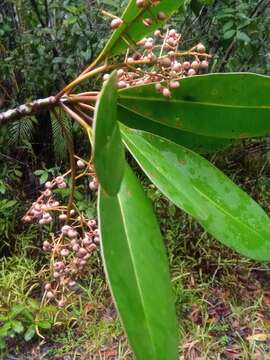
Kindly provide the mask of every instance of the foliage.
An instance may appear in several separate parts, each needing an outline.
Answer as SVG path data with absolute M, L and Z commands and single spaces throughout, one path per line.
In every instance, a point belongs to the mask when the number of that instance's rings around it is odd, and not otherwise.
M 270 78 L 247 73 L 207 75 L 203 73 L 208 66 L 209 56 L 201 43 L 182 53 L 178 48 L 181 37 L 174 28 L 164 34 L 156 32 L 154 37 L 163 39 L 163 46 L 156 45 L 152 37 L 137 43 L 184 4 L 183 0 L 141 1 L 130 0 L 122 18 L 114 17 L 116 29 L 96 60 L 78 77 L 64 88 L 55 98 L 60 110 L 79 124 L 86 133 L 92 148 L 90 161 L 75 157 L 73 141 L 68 131 L 63 130 L 62 135 L 66 138 L 71 166 L 71 179 L 66 183 L 63 177 L 57 177 L 48 183 L 48 174 L 52 171 L 46 169 L 35 171 L 46 188 L 24 217 L 26 223 L 38 219 L 40 225 L 52 223 L 51 211 L 59 211 L 66 222 L 51 242 L 43 242 L 43 250 L 50 254 L 54 279 L 44 291 L 49 301 L 53 299 L 61 306 L 65 306 L 64 300 L 58 300 L 59 286 L 72 288 L 75 284 L 69 277 L 82 271 L 90 254 L 89 243 L 95 250 L 100 239 L 96 220 L 85 217 L 76 205 L 76 181 L 84 176 L 91 176 L 90 189 L 96 190 L 99 181 L 98 219 L 101 235 L 102 258 L 113 296 L 132 348 L 138 360 L 176 359 L 178 355 L 176 317 L 166 254 L 154 213 L 136 176 L 124 160 L 123 143 L 143 171 L 167 198 L 194 218 L 219 241 L 243 255 L 260 261 L 270 259 L 270 236 L 269 218 L 260 206 L 213 165 L 192 150 L 221 149 L 234 139 L 258 137 L 269 134 L 269 100 L 267 96 Z M 215 22 L 222 25 L 216 44 L 216 57 L 213 62 L 213 71 L 232 68 L 235 60 L 229 59 L 237 44 L 252 50 L 262 47 L 261 40 L 253 40 L 252 22 L 260 15 L 262 1 L 253 8 L 251 2 L 245 5 L 242 1 L 238 9 L 233 8 L 234 2 L 191 1 L 189 11 L 197 13 L 197 21 L 204 30 Z M 74 87 L 95 75 L 105 73 L 102 92 L 90 91 L 74 95 Z M 12 313 L 2 318 L 4 326 L 3 337 L 23 332 L 23 321 L 14 317 Z M 85 7 L 67 8 L 73 15 L 63 22 L 73 29 L 85 15 Z M 60 206 L 53 196 L 59 189 L 61 193 L 68 183 L 68 206 Z M 49 27 L 51 19 L 47 15 L 45 28 L 37 10 L 36 13 L 42 29 Z M 115 55 L 119 56 L 129 48 L 123 63 L 117 62 Z M 63 57 L 56 56 L 52 62 L 55 66 L 63 61 Z M 211 17 L 200 17 L 204 11 L 210 11 Z M 60 85 L 59 77 L 51 77 L 56 85 Z M 141 55 L 136 45 L 145 46 Z M 27 324 L 30 334 L 34 324 Z M 39 320 L 35 324 L 35 329 L 41 327 Z M 45 31 L 44 36 L 52 36 L 51 32 Z M 239 59 L 247 53 L 241 51 Z M 40 45 L 34 42 L 34 47 L 38 49 Z M 46 50 L 39 49 L 39 56 Z M 202 72 L 194 78 L 197 70 Z M 51 90 L 45 82 L 44 87 Z M 177 208 L 171 207 L 173 213 Z

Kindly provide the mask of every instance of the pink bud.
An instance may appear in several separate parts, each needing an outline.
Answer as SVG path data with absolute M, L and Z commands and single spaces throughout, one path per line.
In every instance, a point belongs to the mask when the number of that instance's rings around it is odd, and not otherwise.
M 67 219 L 67 215 L 65 214 L 60 214 L 59 217 L 60 220 L 63 221 Z
M 171 93 L 169 89 L 168 88 L 164 88 L 162 92 L 163 94 L 163 96 L 167 97 L 171 97 Z
M 205 53 L 206 49 L 204 45 L 201 43 L 199 43 L 196 48 L 199 53 Z
M 53 187 L 52 182 L 49 181 L 45 183 L 45 187 L 48 189 L 51 189 Z

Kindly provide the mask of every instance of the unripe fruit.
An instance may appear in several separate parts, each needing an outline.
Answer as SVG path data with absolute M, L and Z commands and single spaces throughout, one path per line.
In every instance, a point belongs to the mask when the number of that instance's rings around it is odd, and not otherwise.
M 174 89 L 179 87 L 180 85 L 179 81 L 170 81 L 170 88 Z
M 65 264 L 61 261 L 59 261 L 54 264 L 54 268 L 58 271 L 60 271 L 64 269 L 65 268 Z
M 111 27 L 112 29 L 116 29 L 123 24 L 123 22 L 120 18 L 116 18 L 112 20 L 111 23 Z
M 65 305 L 65 301 L 63 300 L 62 300 L 58 301 L 59 308 L 60 307 L 64 307 Z
M 80 257 L 84 257 L 87 253 L 86 249 L 82 248 L 80 248 L 78 252 L 78 256 Z
M 99 190 L 98 189 L 98 183 L 94 182 L 96 181 L 91 181 L 89 184 L 89 186 L 90 190 L 95 191 Z
M 67 235 L 68 231 L 72 228 L 68 225 L 64 225 L 61 229 L 61 232 L 65 235 Z
M 190 70 L 189 68 L 188 75 L 188 76 L 192 76 L 196 75 L 196 71 L 195 70 L 191 68 Z
M 94 236 L 94 242 L 96 243 L 100 243 L 100 239 L 97 235 L 95 238 Z
M 69 280 L 68 286 L 71 288 L 75 287 L 76 283 L 75 281 L 71 280 L 70 282 Z
M 169 89 L 168 88 L 164 88 L 162 92 L 163 96 L 167 97 L 171 97 L 171 93 Z
M 190 62 L 189 61 L 185 61 L 185 63 L 184 61 L 182 65 L 183 69 L 185 69 L 186 70 L 190 68 Z
M 99 236 L 100 234 L 99 229 L 95 229 L 97 230 L 94 230 L 93 234 L 95 235 L 93 236 Z
M 85 167 L 85 163 L 81 160 L 79 159 L 77 162 L 77 166 L 80 168 L 84 168 Z M 103 77 L 104 79 L 105 74 Z
M 92 219 L 88 221 L 87 224 L 89 227 L 95 227 L 97 225 L 96 220 Z
M 61 256 L 65 257 L 69 255 L 69 250 L 67 249 L 62 249 L 60 253 L 61 255 Z
M 97 249 L 96 243 L 95 245 L 94 243 L 92 244 L 88 247 L 88 251 L 91 252 L 92 252 Z
M 175 37 L 177 33 L 175 29 L 171 29 L 168 34 L 169 36 L 174 37 Z
M 71 238 L 76 238 L 78 234 L 77 231 L 73 230 L 74 229 L 69 229 L 67 233 L 68 237 Z
M 169 37 L 166 42 L 168 43 L 166 44 L 169 44 L 171 46 L 175 46 L 176 45 L 175 41 L 173 37 Z
M 177 72 L 180 72 L 182 68 L 182 64 L 178 62 L 175 62 L 173 66 L 173 70 Z
M 44 287 L 45 289 L 47 291 L 51 289 L 51 285 L 52 284 L 48 283 L 47 284 L 46 283 Z
M 161 66 L 166 67 L 170 67 L 171 65 L 171 61 L 169 57 L 167 57 L 160 59 L 160 62 L 159 62 Z
M 144 47 L 147 49 L 152 49 L 153 47 L 153 42 L 147 41 L 146 40 Z
M 55 180 L 57 184 L 60 183 L 61 183 L 65 180 L 64 179 L 62 176 L 58 176 L 58 178 L 57 176 Z
M 51 245 L 46 239 L 43 243 L 43 247 L 50 247 Z
M 107 73 L 103 75 L 103 81 L 107 81 L 109 79 L 110 75 L 111 74 L 107 74 Z M 79 168 L 80 166 L 78 165 L 78 161 L 77 164 Z
M 166 14 L 164 12 L 160 11 L 159 13 L 158 11 L 157 18 L 157 19 L 163 21 L 161 20 L 166 20 L 167 18 Z
M 53 299 L 54 297 L 54 296 L 53 292 L 49 291 L 48 291 L 46 295 L 47 298 L 49 299 Z
M 67 219 L 67 215 L 65 214 L 61 214 L 60 213 L 59 218 L 61 221 L 65 221 Z
M 52 193 L 50 189 L 48 189 L 44 191 L 44 195 L 47 197 L 48 197 L 52 195 Z
M 157 37 L 161 37 L 161 35 L 162 35 L 160 30 L 156 30 L 154 33 L 154 36 Z
M 48 189 L 51 189 L 53 186 L 51 182 L 49 181 L 45 183 L 45 187 Z
M 66 184 L 65 182 L 60 182 L 62 183 L 58 183 L 58 188 L 61 189 L 65 189 L 67 185 Z
M 56 271 L 53 273 L 53 277 L 56 279 L 60 277 L 60 273 Z
M 46 220 L 43 218 L 39 220 L 39 224 L 41 225 L 45 225 L 46 224 Z
M 145 27 L 148 27 L 152 25 L 152 19 L 150 18 L 145 18 L 147 19 L 143 19 L 143 23 Z
M 23 217 L 23 221 L 27 223 L 31 222 L 32 221 L 32 217 L 28 215 L 27 215 Z
M 157 91 L 163 90 L 162 89 L 162 85 L 160 83 L 156 83 L 158 84 L 155 84 L 155 87 Z
M 205 53 L 206 49 L 204 45 L 201 43 L 199 43 L 196 48 L 199 53 Z
M 122 81 L 119 81 L 117 85 L 119 89 L 121 89 L 127 87 L 127 83 L 126 82 L 121 80 Z
M 200 65 L 201 68 L 203 69 L 207 69 L 209 66 L 209 64 L 207 60 L 203 60 Z
M 195 62 L 194 60 L 191 64 L 191 67 L 196 70 L 199 69 L 200 65 L 200 63 L 199 62 L 195 60 Z
M 137 0 L 136 3 L 136 4 L 139 8 L 143 8 L 145 5 L 145 0 Z
M 87 237 L 82 240 L 83 245 L 87 246 L 91 244 L 92 242 L 93 241 L 89 238 Z
M 74 252 L 78 252 L 80 248 L 80 245 L 78 244 L 74 244 L 72 248 L 72 249 Z
M 70 215 L 73 216 L 76 214 L 76 211 L 73 209 L 70 210 Z

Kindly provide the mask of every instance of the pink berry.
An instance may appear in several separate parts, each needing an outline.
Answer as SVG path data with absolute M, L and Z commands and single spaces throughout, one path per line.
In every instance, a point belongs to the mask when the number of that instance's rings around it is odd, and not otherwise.
M 67 215 L 65 214 L 61 214 L 60 213 L 59 218 L 61 221 L 65 221 L 67 219 Z
M 200 65 L 200 63 L 199 62 L 195 60 L 195 62 L 194 60 L 191 64 L 191 67 L 196 70 L 199 69 Z
M 190 68 L 190 62 L 189 61 L 185 61 L 185 63 L 184 61 L 182 65 L 183 69 L 185 69 L 186 70 Z
M 61 189 L 65 189 L 67 185 L 66 184 L 64 181 L 60 183 L 58 183 L 58 188 Z
M 157 19 L 163 21 L 161 20 L 166 20 L 167 18 L 166 14 L 164 12 L 160 11 L 159 13 L 158 11 L 157 18 Z
M 179 87 L 180 85 L 179 81 L 172 81 L 174 80 L 170 81 L 170 88 L 174 89 Z
M 207 60 L 203 60 L 200 65 L 201 68 L 203 69 L 207 69 L 209 66 L 209 64 Z
M 204 45 L 201 43 L 199 43 L 196 48 L 199 53 L 205 53 L 206 49 Z
M 45 187 L 48 189 L 51 189 L 53 187 L 52 182 L 49 181 L 45 183 Z
M 77 162 L 77 166 L 80 168 L 84 168 L 85 167 L 85 163 L 81 160 L 79 159 Z
M 163 94 L 163 96 L 167 97 L 171 97 L 171 93 L 169 89 L 168 88 L 164 88 L 162 92 Z
M 137 0 L 136 3 L 136 4 L 139 8 L 143 8 L 145 5 L 145 0 Z
M 76 238 L 78 235 L 77 231 L 72 229 L 69 229 L 67 233 L 68 237 L 71 238 Z
M 188 75 L 188 76 L 192 76 L 196 75 L 196 71 L 195 70 L 191 68 L 190 70 L 189 68 Z
M 48 291 L 46 295 L 48 299 L 53 299 L 54 297 L 54 296 L 53 292 L 49 291 Z
M 47 291 L 51 289 L 51 285 L 52 284 L 48 283 L 47 284 L 46 283 L 44 287 L 45 289 Z
M 60 253 L 61 255 L 61 256 L 65 257 L 69 255 L 69 250 L 67 249 L 62 249 Z
M 67 225 L 65 225 L 61 228 L 61 232 L 65 235 L 67 235 L 68 231 L 72 228 L 71 227 Z
M 112 29 L 116 29 L 122 25 L 123 23 L 122 19 L 118 18 L 116 18 L 112 20 L 111 23 L 111 27 Z
M 145 27 L 148 27 L 152 25 L 152 19 L 150 18 L 145 18 L 147 19 L 143 19 L 143 21 L 142 21 Z

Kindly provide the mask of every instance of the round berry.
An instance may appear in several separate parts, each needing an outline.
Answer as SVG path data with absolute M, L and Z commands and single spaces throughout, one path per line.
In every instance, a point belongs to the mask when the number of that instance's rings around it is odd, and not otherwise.
M 111 27 L 112 29 L 116 29 L 122 25 L 123 23 L 122 19 L 118 18 L 116 18 L 112 20 L 111 23 Z

